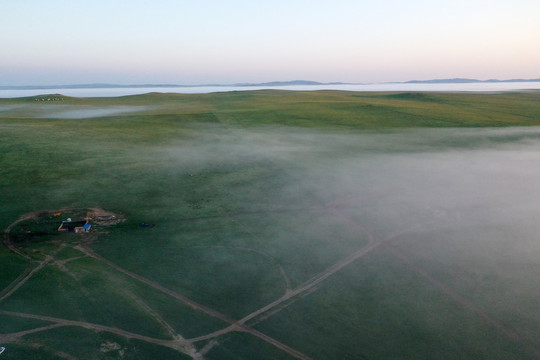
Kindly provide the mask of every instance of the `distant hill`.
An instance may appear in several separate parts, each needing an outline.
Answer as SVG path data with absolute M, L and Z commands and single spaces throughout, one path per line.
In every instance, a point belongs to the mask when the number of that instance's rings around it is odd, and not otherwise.
M 122 84 L 108 84 L 104 83 L 82 84 L 54 85 L 36 85 L 14 86 L 0 86 L 0 90 L 26 90 L 49 89 L 87 89 L 120 88 L 172 88 L 176 87 L 181 88 L 206 87 L 229 87 L 233 86 L 242 87 L 261 87 L 284 86 L 310 86 L 333 85 L 365 85 L 368 83 L 320 82 L 305 80 L 294 80 L 290 81 L 278 81 L 258 83 L 213 84 L 181 85 L 183 84 L 132 84 L 128 85 Z M 465 83 L 497 83 L 520 82 L 540 82 L 540 78 L 532 79 L 515 79 L 501 80 L 495 79 L 483 80 L 464 78 L 453 78 L 451 79 L 412 80 L 403 82 L 387 82 L 387 84 L 395 83 L 402 84 L 432 84 Z
M 89 84 L 48 85 L 36 85 L 14 86 L 0 86 L 0 89 L 21 90 L 50 89 L 84 89 L 107 88 L 153 88 L 176 87 L 181 87 L 185 88 L 190 87 L 225 87 L 236 86 L 247 87 L 270 86 L 282 86 L 305 85 L 337 85 L 348 84 L 340 82 L 323 83 L 314 81 L 300 80 L 294 80 L 292 81 L 279 81 L 259 83 L 246 83 L 224 84 L 203 84 L 193 85 L 171 84 L 132 84 L 128 85 L 99 83 Z
M 450 83 L 498 83 L 519 82 L 540 82 L 540 78 L 536 79 L 511 79 L 503 80 L 495 79 L 483 80 L 463 78 L 453 78 L 451 79 L 442 79 L 420 80 L 413 80 L 402 82 L 400 83 L 418 83 L 427 84 Z
M 126 88 L 149 87 L 153 87 L 157 88 L 164 87 L 189 87 L 189 85 L 162 84 L 135 84 L 129 85 L 115 84 L 96 83 L 92 84 L 79 84 L 57 85 L 35 85 L 13 86 L 0 86 L 0 89 L 21 90 L 48 89 L 87 89 L 110 88 Z

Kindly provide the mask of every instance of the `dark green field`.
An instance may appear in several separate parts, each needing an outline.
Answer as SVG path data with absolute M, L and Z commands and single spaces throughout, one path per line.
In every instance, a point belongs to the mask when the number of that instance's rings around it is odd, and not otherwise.
M 540 355 L 540 134 L 540 92 L 488 94 L 452 93 L 389 93 L 249 91 L 195 95 L 153 94 L 113 98 L 72 98 L 56 95 L 0 100 L 0 226 L 5 235 L 0 251 L 0 346 L 6 347 L 1 359 L 537 359 Z M 56 229 L 68 216 L 78 221 L 97 208 L 119 220 L 108 223 L 91 220 L 92 232 L 80 234 L 60 232 Z

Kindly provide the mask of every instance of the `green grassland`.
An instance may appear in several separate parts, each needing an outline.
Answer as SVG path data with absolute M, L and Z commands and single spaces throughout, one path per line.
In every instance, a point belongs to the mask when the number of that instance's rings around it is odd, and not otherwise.
M 241 333 L 233 333 L 230 335 L 224 336 L 224 338 L 218 340 L 220 345 L 214 347 L 206 354 L 205 358 L 218 360 L 237 359 L 266 359 L 264 360 L 278 359 L 291 360 L 295 358 L 282 353 L 274 347 L 250 335 Z
M 537 173 L 540 133 L 540 92 L 485 94 L 457 93 L 362 93 L 331 91 L 299 92 L 270 90 L 189 95 L 156 93 L 114 98 L 72 98 L 59 95 L 0 100 L 0 227 L 24 257 L 0 245 L 0 346 L 6 346 L 5 358 L 149 359 L 153 358 L 260 359 L 302 358 L 294 350 L 312 359 L 535 359 L 540 348 L 540 322 L 537 305 L 540 300 L 540 247 L 536 241 L 540 177 Z M 90 208 L 102 208 L 126 219 L 110 226 L 95 224 L 90 234 L 58 233 L 59 222 L 69 217 L 80 219 Z M 215 334 L 247 316 L 246 327 Z M 279 304 L 254 316 L 249 315 L 283 297 Z M 258 336 L 257 330 L 285 346 L 279 346 Z M 334 267 L 357 253 L 359 257 L 333 271 Z M 18 223 L 21 215 L 45 211 Z M 130 338 L 125 332 L 142 337 Z
M 9 250 L 4 247 L 0 247 L 0 272 L 2 275 L 0 278 L 0 283 L 2 290 L 7 286 L 14 280 L 26 269 L 27 265 L 24 259 L 19 257 L 13 256 L 13 254 L 9 252 Z

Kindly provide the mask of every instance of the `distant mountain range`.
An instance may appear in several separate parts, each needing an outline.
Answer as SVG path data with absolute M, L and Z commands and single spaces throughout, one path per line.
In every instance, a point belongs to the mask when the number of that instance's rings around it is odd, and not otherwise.
M 411 83 L 428 84 L 451 83 L 498 83 L 521 82 L 540 82 L 540 78 L 534 79 L 513 79 L 503 80 L 495 79 L 483 80 L 463 78 L 454 78 L 450 79 L 443 79 L 421 80 L 412 80 L 404 82 L 398 82 L 401 83 Z
M 274 86 L 313 85 L 343 85 L 348 83 L 337 82 L 323 83 L 314 81 L 298 80 L 291 81 L 279 81 L 259 83 L 246 83 L 224 84 L 204 84 L 192 85 L 170 84 L 133 84 L 129 85 L 121 84 L 109 84 L 105 83 L 83 84 L 55 85 L 34 85 L 12 86 L 0 86 L 0 89 L 21 90 L 48 89 L 85 89 L 108 88 L 155 88 L 178 87 L 186 88 L 195 87 L 232 87 L 230 86 L 247 87 Z
M 294 80 L 292 81 L 278 81 L 258 83 L 213 84 L 188 85 L 170 84 L 133 84 L 129 85 L 100 83 L 88 84 L 52 85 L 37 85 L 15 86 L 0 86 L 0 90 L 24 90 L 47 89 L 87 89 L 110 88 L 153 88 L 180 87 L 184 88 L 197 87 L 232 87 L 230 86 L 247 87 L 298 86 L 344 85 L 366 85 L 369 83 L 357 83 L 329 82 L 325 83 L 313 81 L 301 80 Z M 540 82 L 540 78 L 532 79 L 514 79 L 502 80 L 494 79 L 484 80 L 461 78 L 453 78 L 451 79 L 412 80 L 403 82 L 386 82 L 386 84 L 439 84 L 462 83 L 498 83 L 521 82 Z
M 351 83 L 335 82 L 331 82 L 323 83 L 314 81 L 298 80 L 292 81 L 279 81 L 260 83 L 238 83 L 231 86 L 281 86 L 302 85 L 343 85 Z M 224 86 L 229 86 L 228 84 Z

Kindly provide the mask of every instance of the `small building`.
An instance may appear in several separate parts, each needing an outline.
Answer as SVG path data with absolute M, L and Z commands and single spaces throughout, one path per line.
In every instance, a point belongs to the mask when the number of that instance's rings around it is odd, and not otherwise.
M 62 221 L 61 225 L 59 226 L 58 231 L 69 232 L 83 232 L 84 230 L 84 225 L 89 225 L 87 220 L 69 221 L 65 220 L 67 221 Z M 80 231 L 77 230 L 77 228 L 80 228 Z

